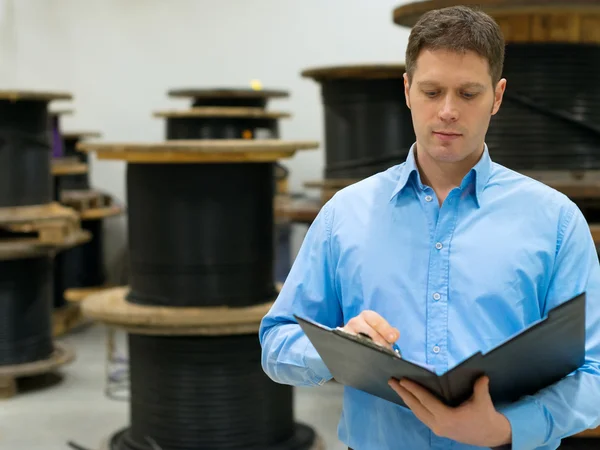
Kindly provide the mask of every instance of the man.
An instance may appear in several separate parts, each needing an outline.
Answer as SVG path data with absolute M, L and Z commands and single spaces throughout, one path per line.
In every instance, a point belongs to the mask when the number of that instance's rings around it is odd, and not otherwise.
M 588 225 L 574 203 L 553 189 L 492 162 L 484 141 L 491 117 L 499 110 L 507 81 L 501 78 L 505 46 L 499 26 L 487 15 L 464 7 L 453 7 L 426 13 L 412 30 L 406 53 L 405 94 L 417 137 L 406 161 L 338 192 L 322 209 L 310 228 L 277 301 L 262 322 L 260 332 L 264 370 L 274 381 L 299 386 L 320 386 L 332 376 L 292 315 L 298 314 L 330 327 L 342 326 L 351 333 L 365 332 L 382 345 L 398 343 L 404 358 L 432 366 L 437 373 L 443 373 L 477 351 L 486 351 L 544 316 L 552 308 L 584 291 L 587 295 L 586 362 L 579 370 L 547 389 L 497 410 L 491 402 L 486 377 L 476 381 L 473 397 L 458 408 L 448 408 L 413 383 L 390 382 L 390 386 L 406 402 L 408 409 L 348 387 L 344 388 L 344 405 L 338 433 L 340 439 L 355 450 L 511 448 L 515 450 L 556 449 L 562 438 L 600 424 L 600 267 Z

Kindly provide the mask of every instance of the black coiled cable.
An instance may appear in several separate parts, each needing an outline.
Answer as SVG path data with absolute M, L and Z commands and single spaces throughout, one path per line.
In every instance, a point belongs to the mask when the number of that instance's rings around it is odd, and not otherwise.
M 45 204 L 52 201 L 52 181 L 50 169 L 51 151 L 50 126 L 45 102 L 37 101 L 23 101 L 13 102 L 6 100 L 0 100 L 0 169 L 0 207 L 10 207 Z
M 52 304 L 52 260 L 49 256 L 32 259 L 23 259 L 0 261 L 0 366 L 22 364 L 47 359 L 53 351 L 51 318 Z
M 507 44 L 503 77 L 507 78 L 507 88 L 500 111 L 492 119 L 486 139 L 493 160 L 515 170 L 587 170 L 600 169 L 600 76 L 600 46 L 588 44 L 535 43 L 519 44 Z
M 367 177 L 404 161 L 415 138 L 410 112 L 405 101 L 402 77 L 383 79 L 336 79 L 322 81 L 322 96 L 324 108 L 326 161 L 325 178 L 340 178 L 359 179 Z
M 230 164 L 209 164 L 130 164 L 127 168 L 127 184 L 131 290 L 128 300 L 138 304 L 169 306 L 246 306 L 270 301 L 276 294 L 273 279 L 273 227 L 274 163 Z
M 90 232 L 92 237 L 90 241 L 58 253 L 55 260 L 55 287 L 54 308 L 65 306 L 64 291 L 73 288 L 99 287 L 105 284 L 107 277 L 104 262 L 104 232 L 102 219 L 81 221 L 82 229 Z
M 307 427 L 295 424 L 293 418 L 293 387 L 272 382 L 264 373 L 261 366 L 261 349 L 256 335 L 241 335 L 214 337 L 188 336 L 179 337 L 135 335 L 129 334 L 131 393 L 131 427 L 113 438 L 112 450 L 152 450 L 157 447 L 163 450 L 231 450 L 235 449 L 258 450 L 298 450 L 311 448 L 315 439 L 314 431 Z

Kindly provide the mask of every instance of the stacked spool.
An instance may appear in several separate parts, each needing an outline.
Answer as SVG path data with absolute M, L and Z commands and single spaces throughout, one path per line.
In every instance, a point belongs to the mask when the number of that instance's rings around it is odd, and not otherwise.
M 271 89 L 223 88 L 184 88 L 169 90 L 168 95 L 173 98 L 191 99 L 190 109 L 173 109 L 155 112 L 154 117 L 165 119 L 165 136 L 167 140 L 222 139 L 280 139 L 280 120 L 290 118 L 290 113 L 266 109 L 270 100 L 288 98 L 289 91 Z M 275 196 L 276 208 L 275 213 L 276 257 L 275 276 L 277 281 L 283 282 L 287 276 L 291 262 L 289 249 L 291 226 L 285 215 L 279 214 L 280 209 L 278 205 L 290 203 L 287 184 L 288 170 L 278 162 L 275 166 Z
M 51 165 L 52 120 L 48 112 L 48 102 L 57 99 L 71 99 L 70 94 L 49 92 L 1 91 L 0 96 L 0 198 L 0 337 L 0 398 L 16 395 L 18 378 L 50 372 L 74 360 L 74 351 L 63 344 L 54 343 L 52 335 L 53 273 L 54 258 L 57 253 L 82 244 L 90 240 L 90 234 L 81 229 L 77 213 L 53 201 Z
M 500 111 L 492 119 L 486 139 L 492 159 L 503 165 L 539 180 L 563 192 L 577 203 L 588 220 L 596 245 L 600 240 L 600 191 L 600 88 L 597 82 L 600 78 L 600 2 L 587 0 L 546 0 L 542 2 L 534 0 L 470 0 L 458 2 L 443 0 L 428 0 L 404 5 L 395 9 L 393 15 L 395 24 L 411 28 L 426 11 L 456 5 L 476 5 L 495 19 L 503 32 L 506 42 L 505 66 L 503 75 L 509 82 Z M 561 448 L 576 449 L 597 448 L 600 429 L 587 431 L 563 442 Z
M 89 179 L 89 163 L 87 154 L 76 151 L 78 141 L 102 137 L 100 133 L 93 131 L 63 131 L 60 119 L 61 115 L 73 111 L 63 110 L 52 114 L 53 147 L 52 172 L 54 179 L 54 199 L 63 205 L 73 209 L 79 214 L 82 228 L 90 233 L 91 239 L 83 245 L 72 248 L 57 255 L 54 273 L 54 296 L 55 336 L 62 335 L 82 322 L 78 302 L 87 295 L 98 290 L 106 288 L 107 280 L 104 256 L 105 239 L 104 234 L 104 220 L 123 214 L 123 208 L 115 204 L 112 197 L 91 187 Z
M 325 159 L 324 180 L 306 183 L 306 187 L 321 189 L 320 203 L 302 202 L 287 211 L 296 222 L 309 223 L 314 219 L 322 204 L 329 200 L 337 191 L 349 185 L 403 162 L 406 158 L 409 150 L 415 139 L 410 113 L 404 97 L 403 76 L 405 69 L 403 64 L 370 64 L 362 65 L 327 67 L 306 69 L 300 74 L 304 77 L 312 79 L 320 85 L 324 111 Z
M 98 158 L 127 161 L 128 234 L 130 267 L 130 286 L 92 295 L 83 301 L 84 314 L 111 327 L 123 328 L 128 334 L 130 374 L 130 426 L 112 435 L 107 446 L 110 450 L 195 449 L 320 449 L 320 441 L 311 428 L 295 423 L 293 415 L 293 392 L 291 387 L 274 383 L 264 374 L 261 364 L 261 350 L 257 334 L 260 322 L 277 295 L 273 274 L 273 179 L 276 161 L 293 156 L 297 150 L 316 148 L 318 143 L 276 140 L 224 139 L 220 140 L 172 140 L 156 144 L 80 143 L 80 150 L 96 152 Z

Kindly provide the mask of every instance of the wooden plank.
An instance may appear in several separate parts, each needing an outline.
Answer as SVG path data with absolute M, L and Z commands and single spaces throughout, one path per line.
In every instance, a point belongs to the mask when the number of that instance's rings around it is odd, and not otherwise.
M 271 152 L 265 153 L 261 152 L 247 153 L 222 153 L 218 154 L 204 153 L 189 153 L 165 152 L 160 153 L 156 152 L 136 152 L 132 153 L 124 152 L 98 151 L 97 156 L 97 160 L 116 160 L 125 161 L 131 163 L 219 163 L 226 162 L 239 163 L 262 162 L 274 162 L 278 160 L 292 157 L 295 151 L 279 152 Z
M 291 114 L 286 112 L 268 111 L 262 108 L 248 107 L 195 107 L 190 109 L 180 110 L 173 110 L 157 111 L 153 113 L 154 117 L 163 118 L 180 118 L 203 117 L 238 117 L 245 118 L 268 119 L 273 119 L 290 118 Z
M 32 222 L 55 221 L 58 219 L 65 220 L 77 220 L 78 216 L 74 210 L 63 206 L 55 202 L 43 205 L 39 205 L 18 207 L 10 207 L 0 208 L 0 226 L 14 224 L 24 224 Z
M 405 64 L 383 63 L 381 64 L 369 64 L 330 66 L 315 68 L 309 68 L 302 71 L 301 76 L 307 78 L 311 78 L 320 81 L 331 79 L 356 78 L 361 79 L 396 78 L 402 78 L 405 71 Z
M 55 309 L 52 314 L 52 330 L 54 337 L 59 337 L 67 334 L 74 329 L 86 324 L 91 323 L 91 321 L 83 316 L 81 310 L 80 305 L 76 303 L 70 303 L 59 309 Z
M 17 391 L 17 386 L 15 377 L 10 376 L 0 376 L 0 399 L 7 399 L 12 397 L 16 395 Z
M 0 90 L 0 100 L 19 101 L 23 100 L 32 101 L 45 101 L 47 102 L 55 100 L 72 100 L 72 94 L 67 92 L 53 91 L 19 90 Z
M 51 167 L 51 174 L 54 176 L 60 176 L 77 175 L 84 174 L 88 172 L 88 166 L 86 163 L 76 162 L 64 163 L 66 162 L 59 162 L 53 159 Z
M 167 94 L 171 97 L 180 97 L 200 99 L 205 98 L 280 98 L 289 97 L 289 92 L 281 90 L 259 89 L 253 89 L 249 88 L 245 89 L 225 88 L 179 88 L 169 90 Z
M 239 332 L 247 332 L 249 327 L 257 330 L 261 320 L 272 306 L 272 301 L 248 307 L 235 308 L 231 307 L 186 307 L 174 308 L 159 306 L 148 306 L 135 304 L 127 301 L 126 297 L 129 292 L 129 287 L 121 287 L 102 291 L 86 298 L 82 303 L 83 315 L 108 324 L 112 326 L 155 329 L 157 333 L 162 329 L 168 329 L 170 334 L 176 333 L 178 328 L 189 333 L 191 329 L 195 329 L 198 334 L 203 334 L 209 330 L 214 330 L 212 334 L 219 333 L 218 329 L 227 327 L 228 333 L 237 328 Z

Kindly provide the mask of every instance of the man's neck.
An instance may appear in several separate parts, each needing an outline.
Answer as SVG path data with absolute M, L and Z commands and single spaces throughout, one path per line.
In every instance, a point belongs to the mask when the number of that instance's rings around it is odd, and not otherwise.
M 444 202 L 447 196 L 451 190 L 460 185 L 465 176 L 479 161 L 485 148 L 482 144 L 480 152 L 475 152 L 463 160 L 459 162 L 446 163 L 437 161 L 429 157 L 426 152 L 418 153 L 418 144 L 416 145 L 415 158 L 422 182 L 432 188 L 436 194 L 440 205 Z

